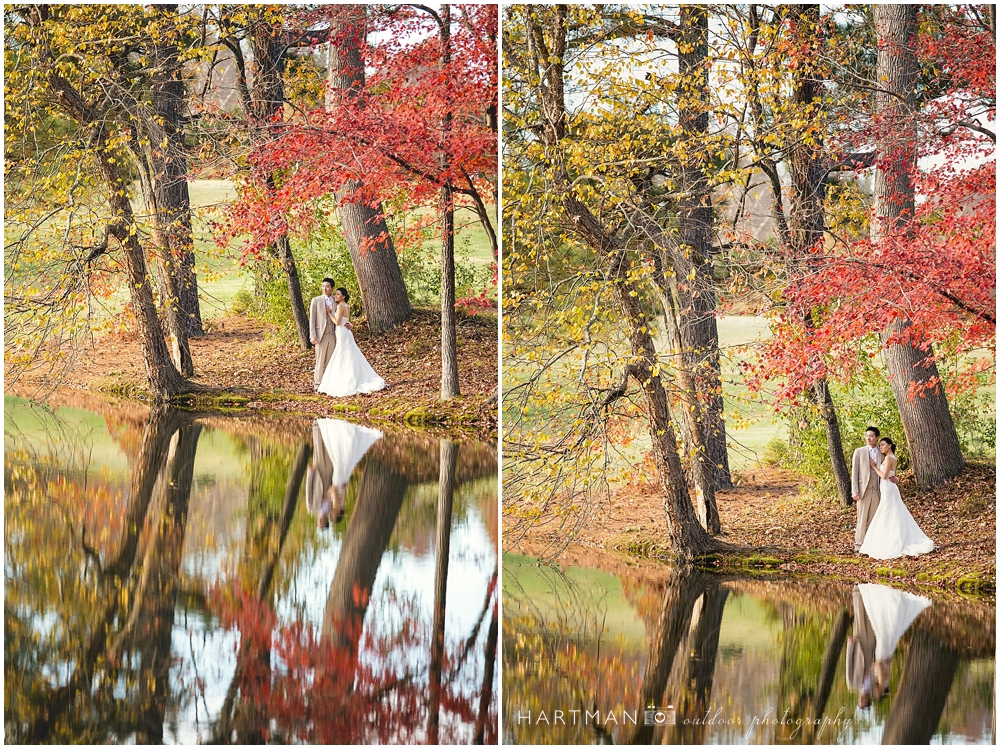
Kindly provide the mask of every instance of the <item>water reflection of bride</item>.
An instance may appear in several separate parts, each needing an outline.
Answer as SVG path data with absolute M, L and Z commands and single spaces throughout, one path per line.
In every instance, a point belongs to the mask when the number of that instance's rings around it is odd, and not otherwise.
M 919 614 L 932 604 L 930 599 L 876 584 L 861 584 L 856 586 L 853 594 L 855 611 L 853 635 L 848 638 L 847 657 L 847 680 L 849 688 L 859 693 L 858 705 L 863 708 L 880 699 L 889 689 L 889 673 L 893 655 L 899 640 Z
M 320 528 L 329 527 L 331 514 L 335 522 L 342 517 L 348 481 L 355 468 L 371 446 L 384 436 L 381 431 L 336 419 L 322 418 L 315 421 L 313 427 L 313 461 L 308 470 L 306 497 L 308 510 L 317 515 L 317 523 Z

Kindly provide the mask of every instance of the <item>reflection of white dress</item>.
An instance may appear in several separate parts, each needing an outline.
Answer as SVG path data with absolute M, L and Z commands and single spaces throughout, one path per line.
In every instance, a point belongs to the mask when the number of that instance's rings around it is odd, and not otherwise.
M 876 584 L 860 584 L 859 588 L 864 602 L 864 606 L 875 636 L 875 660 L 879 661 L 891 657 L 899 640 L 913 621 L 921 612 L 932 604 L 930 599 Z
M 343 397 L 363 393 L 374 392 L 385 388 L 385 381 L 377 375 L 357 346 L 352 331 L 345 327 L 346 319 L 336 328 L 336 345 L 322 377 L 318 392 L 337 397 Z
M 325 418 L 316 420 L 324 443 L 333 465 L 332 484 L 340 488 L 346 487 L 354 468 L 372 445 L 384 436 L 379 430 L 361 426 L 340 420 Z
M 880 483 L 880 502 L 867 530 L 864 543 L 860 548 L 860 552 L 876 559 L 890 559 L 902 556 L 914 556 L 927 553 L 934 549 L 934 543 L 922 532 L 903 502 L 897 484 L 883 479 Z

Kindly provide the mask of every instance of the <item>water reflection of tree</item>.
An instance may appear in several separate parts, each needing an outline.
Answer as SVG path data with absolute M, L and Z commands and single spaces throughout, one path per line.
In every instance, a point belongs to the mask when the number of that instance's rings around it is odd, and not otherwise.
M 31 547 L 23 547 L 24 538 L 7 538 L 8 559 L 19 557 L 27 574 L 46 569 L 57 585 L 8 579 L 19 595 L 5 606 L 6 654 L 18 653 L 18 658 L 6 660 L 6 739 L 33 743 L 70 740 L 117 741 L 132 735 L 151 741 L 162 735 L 162 718 L 168 698 L 169 641 L 195 452 L 200 429 L 187 414 L 166 408 L 150 411 L 145 422 L 121 532 L 116 540 L 98 538 L 93 547 L 73 531 L 86 510 L 77 503 L 64 503 L 58 512 L 49 512 L 60 498 L 49 496 L 53 489 L 44 472 L 26 472 L 16 490 L 8 493 L 8 511 L 27 524 L 34 524 Z M 48 638 L 35 638 L 31 620 L 55 619 Z M 49 667 L 27 672 L 32 661 Z M 86 503 L 87 493 L 72 493 L 72 497 Z M 17 578 L 16 566 L 8 565 L 8 575 Z M 152 506 L 156 520 L 146 522 Z M 116 696 L 125 685 L 124 696 Z
M 437 711 L 434 700 L 472 727 L 481 694 L 461 695 L 441 676 L 456 654 L 445 652 L 443 634 L 444 613 L 443 584 L 446 579 L 456 461 L 450 442 L 442 440 L 439 483 L 438 583 L 434 625 L 430 631 L 402 611 L 403 631 L 362 637 L 377 573 L 389 545 L 412 479 L 427 479 L 426 453 L 420 461 L 412 446 L 399 439 L 375 443 L 359 468 L 356 495 L 349 499 L 350 512 L 319 632 L 302 621 L 278 627 L 273 614 L 273 596 L 260 584 L 252 597 L 245 587 L 237 592 L 224 615 L 240 630 L 241 642 L 234 679 L 212 736 L 216 741 L 246 743 L 265 741 L 315 741 L 323 743 L 412 740 L 423 732 L 431 736 Z M 416 650 L 430 654 L 430 707 L 426 682 L 421 683 L 419 670 L 407 665 Z M 259 557 L 248 542 L 249 558 Z M 282 669 L 274 669 L 274 658 L 282 661 Z M 286 497 L 295 495 L 290 483 Z M 256 527 L 251 514 L 248 527 Z
M 131 476 L 127 493 L 86 479 L 86 454 L 58 419 L 45 450 L 9 452 L 5 470 L 6 505 L 5 708 L 7 741 L 161 742 L 170 717 L 205 691 L 204 681 L 178 689 L 171 671 L 171 634 L 179 601 L 222 616 L 240 631 L 237 667 L 224 710 L 212 717 L 213 738 L 220 741 L 309 740 L 336 735 L 338 741 L 426 739 L 429 660 L 440 670 L 441 740 L 496 740 L 496 713 L 491 664 L 495 658 L 498 624 L 492 583 L 475 629 L 432 651 L 432 627 L 419 621 L 405 603 L 369 600 L 377 570 L 398 520 L 400 502 L 414 479 L 439 485 L 439 495 L 458 508 L 457 486 L 482 484 L 481 477 L 496 472 L 495 452 L 475 446 L 452 457 L 452 482 L 443 481 L 437 440 L 431 452 L 406 446 L 404 437 L 387 441 L 354 475 L 348 491 L 351 522 L 343 531 L 342 567 L 330 589 L 330 622 L 354 620 L 360 625 L 326 633 L 305 624 L 304 611 L 293 602 L 291 622 L 277 623 L 275 601 L 289 599 L 292 584 L 320 536 L 304 511 L 297 512 L 310 447 L 302 441 L 309 423 L 283 427 L 276 438 L 242 420 L 204 419 L 173 410 L 116 416 L 113 406 L 97 405 L 129 461 Z M 220 429 L 234 428 L 247 454 L 249 486 L 243 542 L 230 568 L 236 585 L 226 600 L 202 578 L 180 580 L 197 448 L 207 422 Z M 360 637 L 366 609 L 374 605 L 394 607 L 386 620 L 403 624 L 401 631 Z M 325 698 L 343 692 L 346 685 L 353 703 L 349 731 L 337 734 Z M 326 691 L 313 692 L 319 675 L 327 681 Z M 86 526 L 90 515 L 103 521 Z
M 989 715 L 994 697 L 985 674 L 993 674 L 994 606 L 939 602 L 922 614 L 900 641 L 892 664 L 889 697 L 860 712 L 845 680 L 844 645 L 851 627 L 850 588 L 841 584 L 794 580 L 772 581 L 726 580 L 692 571 L 674 570 L 663 592 L 658 620 L 648 622 L 649 652 L 644 671 L 631 682 L 642 684 L 638 694 L 618 682 L 638 660 L 621 654 L 602 660 L 585 624 L 594 619 L 591 601 L 568 585 L 557 592 L 555 614 L 544 610 L 545 594 L 517 589 L 517 574 L 505 578 L 505 722 L 509 739 L 520 743 L 605 741 L 673 744 L 745 741 L 747 727 L 707 726 L 695 720 L 722 708 L 721 718 L 762 716 L 769 706 L 773 716 L 792 725 L 767 725 L 753 730 L 752 742 L 803 743 L 851 742 L 882 724 L 885 742 L 926 743 L 942 729 L 942 714 L 948 704 L 957 716 Z M 727 591 L 753 596 L 778 631 L 767 651 L 750 659 L 749 650 L 719 658 L 719 634 L 726 604 L 734 599 Z M 601 736 L 591 728 L 552 726 L 553 709 L 599 706 L 604 713 L 649 704 L 664 708 L 669 702 L 676 710 L 677 726 L 664 728 L 640 725 Z M 749 692 L 740 700 L 732 667 L 757 669 L 774 657 L 774 681 L 760 673 L 747 674 Z M 967 679 L 972 689 L 954 686 L 969 657 L 984 665 Z M 540 710 L 547 710 L 549 724 L 519 725 L 516 712 L 528 710 L 536 720 Z M 982 728 L 969 728 L 977 739 L 990 729 L 981 718 Z M 823 718 L 841 723 L 823 725 Z

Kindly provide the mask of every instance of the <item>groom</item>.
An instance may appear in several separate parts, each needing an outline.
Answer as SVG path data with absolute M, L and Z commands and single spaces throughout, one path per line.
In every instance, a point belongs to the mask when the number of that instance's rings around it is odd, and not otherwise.
M 866 446 L 857 448 L 853 453 L 851 477 L 852 495 L 857 507 L 857 521 L 854 544 L 855 552 L 859 552 L 864 542 L 868 528 L 880 502 L 880 477 L 871 467 L 869 458 L 873 459 L 879 467 L 882 463 L 884 455 L 878 450 L 879 432 L 878 427 L 868 426 L 865 433 Z M 889 481 L 897 483 L 896 476 L 891 476 Z
M 310 306 L 310 316 L 309 325 L 311 342 L 315 348 L 316 358 L 314 373 L 314 389 L 318 390 L 325 370 L 336 346 L 335 326 L 331 318 L 335 311 L 336 307 L 333 297 L 335 282 L 328 277 L 323 279 L 321 286 L 322 294 L 312 299 Z M 348 322 L 345 327 L 352 329 L 352 325 Z

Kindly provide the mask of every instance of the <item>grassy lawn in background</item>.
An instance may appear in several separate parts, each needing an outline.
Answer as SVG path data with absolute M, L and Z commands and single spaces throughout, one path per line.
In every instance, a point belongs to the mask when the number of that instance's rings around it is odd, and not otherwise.
M 723 316 L 718 322 L 722 356 L 723 389 L 731 470 L 740 470 L 757 466 L 763 458 L 764 446 L 774 438 L 788 439 L 788 429 L 784 420 L 774 416 L 767 405 L 750 400 L 746 389 L 739 380 L 740 370 L 738 363 L 747 353 L 739 348 L 765 338 L 768 334 L 766 319 L 753 316 Z M 652 446 L 644 425 L 628 447 L 614 446 L 614 467 L 622 468 L 639 463 Z M 572 352 L 551 368 L 549 377 L 555 382 L 572 388 L 582 362 L 582 352 Z M 504 382 L 507 388 L 523 380 L 525 375 L 505 363 Z M 549 412 L 542 409 L 529 412 L 525 416 L 527 421 L 549 418 Z
M 232 242 L 229 247 L 219 247 L 213 236 L 211 223 L 222 221 L 226 204 L 235 198 L 235 187 L 229 180 L 207 179 L 189 182 L 196 268 L 202 317 L 205 321 L 225 317 L 237 292 L 252 283 L 249 273 L 240 272 L 239 240 Z M 473 212 L 463 209 L 456 214 L 456 262 L 474 266 L 482 275 L 494 260 L 486 233 Z M 125 288 L 120 288 L 107 300 L 95 300 L 95 320 L 98 324 L 120 311 L 129 298 Z M 427 241 L 425 248 L 429 256 L 436 259 L 440 251 L 439 241 L 435 239 Z M 414 212 L 423 217 L 430 215 L 434 209 L 424 208 Z M 145 209 L 137 201 L 133 207 L 138 213 Z M 315 290 L 304 289 L 307 299 Z

